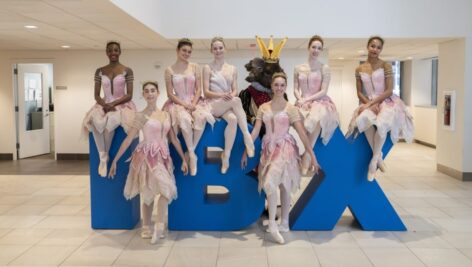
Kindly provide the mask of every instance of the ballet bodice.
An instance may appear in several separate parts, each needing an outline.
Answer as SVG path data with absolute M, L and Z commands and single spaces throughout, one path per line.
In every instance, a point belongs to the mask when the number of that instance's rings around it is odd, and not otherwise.
M 370 74 L 366 72 L 360 72 L 359 74 L 363 85 L 369 98 L 372 98 L 377 96 L 383 93 L 385 89 L 385 73 L 383 68 L 379 68 Z
M 219 71 L 215 70 L 210 67 L 210 80 L 209 87 L 210 91 L 221 93 L 227 93 L 231 92 L 231 86 L 233 82 L 233 77 L 230 75 L 225 75 L 224 71 Z
M 105 102 L 108 103 L 112 102 L 122 97 L 126 94 L 126 72 L 117 75 L 110 80 L 108 76 L 101 73 L 100 72 L 101 80 L 101 84 L 103 89 Z
M 302 97 L 308 97 L 315 94 L 320 91 L 323 78 L 323 76 L 320 70 L 316 70 L 318 71 L 308 72 L 300 72 L 298 75 L 298 82 L 302 95 Z
M 172 74 L 172 82 L 174 90 L 175 93 L 178 98 L 187 103 L 191 102 L 195 94 L 196 84 L 196 78 L 194 74 L 190 74 Z

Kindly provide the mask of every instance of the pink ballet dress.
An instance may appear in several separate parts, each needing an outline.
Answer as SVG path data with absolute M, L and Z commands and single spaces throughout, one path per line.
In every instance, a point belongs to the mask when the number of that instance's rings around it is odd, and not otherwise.
M 262 140 L 262 148 L 259 167 L 258 166 L 259 184 L 259 192 L 262 188 L 267 195 L 277 192 L 277 189 L 281 183 L 287 188 L 291 188 L 293 194 L 299 189 L 301 176 L 299 161 L 300 161 L 299 152 L 295 139 L 289 132 L 290 127 L 293 123 L 302 119 L 302 118 L 297 108 L 287 103 L 285 109 L 275 114 L 272 112 L 270 104 L 264 104 L 258 110 L 256 118 L 263 121 L 266 128 L 266 132 Z
M 412 118 L 412 116 L 403 102 L 398 96 L 394 94 L 379 104 L 380 112 L 377 114 L 369 109 L 364 110 L 361 114 L 357 115 L 359 107 L 355 111 L 353 117 L 350 123 L 349 130 L 347 136 L 353 135 L 357 135 L 357 132 L 363 132 L 372 126 L 376 126 L 378 133 L 382 136 L 386 136 L 389 131 L 392 143 L 396 143 L 401 138 L 405 139 L 408 142 L 412 142 L 414 135 L 414 128 Z M 371 100 L 383 93 L 386 87 L 385 84 L 385 77 L 392 76 L 392 68 L 389 63 L 385 63 L 383 67 L 372 72 L 372 74 L 360 71 L 356 76 L 356 78 L 361 80 L 367 94 L 367 97 Z
M 196 106 L 196 110 L 190 113 L 185 107 L 175 103 L 170 99 L 167 100 L 163 107 L 163 109 L 169 112 L 172 119 L 172 125 L 176 133 L 178 133 L 179 127 L 188 127 L 191 129 L 203 130 L 206 122 L 210 123 L 213 127 L 215 120 L 211 112 L 211 108 L 201 97 Z M 196 86 L 196 77 L 195 72 L 190 74 L 174 74 L 171 69 L 171 79 L 175 94 L 178 98 L 186 103 L 191 103 L 195 94 Z
M 132 100 L 128 101 L 128 102 L 115 106 L 116 111 L 112 111 L 105 113 L 102 106 L 97 103 L 87 112 L 83 122 L 83 133 L 85 137 L 95 128 L 100 134 L 106 129 L 111 132 L 121 125 L 126 131 L 132 123 L 136 109 L 136 107 Z M 126 71 L 122 74 L 117 75 L 111 80 L 107 75 L 103 75 L 100 69 L 95 76 L 95 82 L 100 82 L 104 93 L 104 97 L 103 99 L 106 103 L 110 103 L 126 95 L 126 83 L 133 82 L 133 73 L 128 74 Z M 112 91 L 112 84 L 113 86 L 113 94 Z
M 319 123 L 321 128 L 321 132 L 320 136 L 322 139 L 323 144 L 327 144 L 335 131 L 339 123 L 339 116 L 334 103 L 328 95 L 322 96 L 324 97 L 307 102 L 302 105 L 296 105 L 299 107 L 300 111 L 304 118 L 304 125 L 308 132 L 312 132 L 317 123 Z M 322 69 L 310 72 L 300 72 L 298 75 L 298 82 L 303 98 L 309 97 L 319 92 L 325 79 L 329 81 L 330 75 L 329 69 L 327 65 L 323 65 Z
M 166 113 L 166 119 L 162 122 L 159 120 L 151 118 L 140 112 L 137 113 L 132 126 L 142 131 L 143 135 L 143 139 L 138 145 L 134 151 L 130 159 L 131 160 L 129 173 L 126 182 L 124 190 L 124 195 L 126 199 L 130 199 L 140 194 L 144 203 L 148 205 L 152 203 L 156 195 L 160 194 L 165 197 L 170 201 L 177 198 L 177 192 L 175 178 L 173 172 L 174 169 L 172 159 L 170 155 L 167 135 L 171 126 L 171 119 L 168 113 Z

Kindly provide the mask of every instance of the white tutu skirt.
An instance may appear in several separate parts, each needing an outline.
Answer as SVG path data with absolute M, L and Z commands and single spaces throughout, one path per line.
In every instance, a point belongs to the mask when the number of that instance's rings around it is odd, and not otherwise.
M 321 132 L 320 136 L 324 145 L 328 143 L 335 131 L 339 124 L 339 115 L 337 111 L 334 103 L 328 96 L 324 96 L 324 97 L 302 105 L 298 105 L 300 112 L 304 118 L 304 125 L 307 131 L 311 133 L 314 129 L 319 122 L 321 128 Z
M 197 130 L 203 130 L 207 122 L 212 126 L 214 125 L 215 119 L 211 112 L 211 107 L 202 98 L 198 102 L 196 108 L 193 112 L 188 111 L 186 108 L 181 105 L 173 103 L 170 99 L 163 105 L 163 110 L 167 111 L 170 115 L 172 120 L 172 126 L 175 132 L 178 133 L 180 128 L 188 130 L 196 129 Z
M 112 131 L 116 129 L 120 124 L 126 132 L 131 126 L 135 116 L 136 108 L 135 104 L 131 101 L 117 106 L 115 105 L 116 111 L 112 111 L 105 113 L 102 106 L 96 103 L 86 114 L 83 121 L 83 125 L 82 136 L 87 137 L 88 133 L 93 131 L 94 129 L 101 133 L 106 129 L 108 131 Z
M 358 114 L 359 107 L 355 110 L 349 126 L 347 136 L 353 135 L 356 136 L 359 132 L 361 133 L 374 125 L 377 129 L 378 133 L 382 136 L 386 136 L 390 131 L 390 136 L 393 143 L 395 143 L 401 138 L 405 139 L 406 142 L 411 143 L 414 137 L 414 128 L 412 115 L 401 99 L 397 95 L 393 95 L 385 100 L 380 104 L 380 110 L 377 114 L 370 109 L 365 109 L 362 113 Z
M 292 135 L 286 134 L 285 137 L 275 140 L 263 139 L 260 163 L 258 168 L 259 186 L 259 192 L 262 188 L 267 195 L 277 192 L 277 188 L 282 184 L 287 188 L 290 188 L 293 195 L 300 187 L 301 176 L 300 167 L 300 160 L 298 148 L 295 140 Z
M 154 201 L 155 196 L 159 194 L 167 198 L 170 202 L 177 198 L 177 191 L 175 178 L 173 173 L 174 169 L 167 145 L 167 144 L 153 142 L 155 143 L 140 143 L 133 153 L 131 160 L 130 168 L 124 190 L 124 195 L 126 199 L 131 199 L 140 194 L 144 203 L 148 205 Z

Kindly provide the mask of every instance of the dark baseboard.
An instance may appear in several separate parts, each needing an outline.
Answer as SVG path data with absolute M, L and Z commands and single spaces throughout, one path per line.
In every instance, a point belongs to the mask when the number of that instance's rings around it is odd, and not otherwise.
M 428 143 L 429 142 L 426 142 L 415 139 L 414 142 L 428 147 L 435 148 L 436 148 L 436 145 Z
M 13 153 L 0 153 L 0 160 L 13 160 Z
M 57 160 L 89 160 L 89 154 L 71 153 L 57 153 L 56 156 L 57 156 Z
M 450 176 L 457 179 L 461 181 L 472 181 L 472 172 L 462 172 L 452 168 L 445 166 L 446 165 L 437 164 L 437 170 L 440 172 Z

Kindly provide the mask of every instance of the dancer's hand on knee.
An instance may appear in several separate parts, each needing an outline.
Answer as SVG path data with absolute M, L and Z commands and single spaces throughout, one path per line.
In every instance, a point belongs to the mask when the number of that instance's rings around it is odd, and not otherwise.
M 372 105 L 370 108 L 370 109 L 374 114 L 378 114 L 380 112 L 380 108 L 379 104 L 374 104 L 376 105 Z
M 116 174 L 116 172 L 117 166 L 116 161 L 113 161 L 110 168 L 108 178 L 113 179 Z
M 186 103 L 185 108 L 190 111 L 195 111 L 196 109 L 196 107 L 192 104 L 187 104 Z
M 245 150 L 244 152 L 241 159 L 241 169 L 245 169 L 247 165 L 247 154 Z
M 228 93 L 223 96 L 223 100 L 228 101 L 230 101 L 233 97 L 234 96 L 230 93 Z
M 186 175 L 188 174 L 188 166 L 186 161 L 183 161 L 181 166 L 181 170 L 185 176 Z

